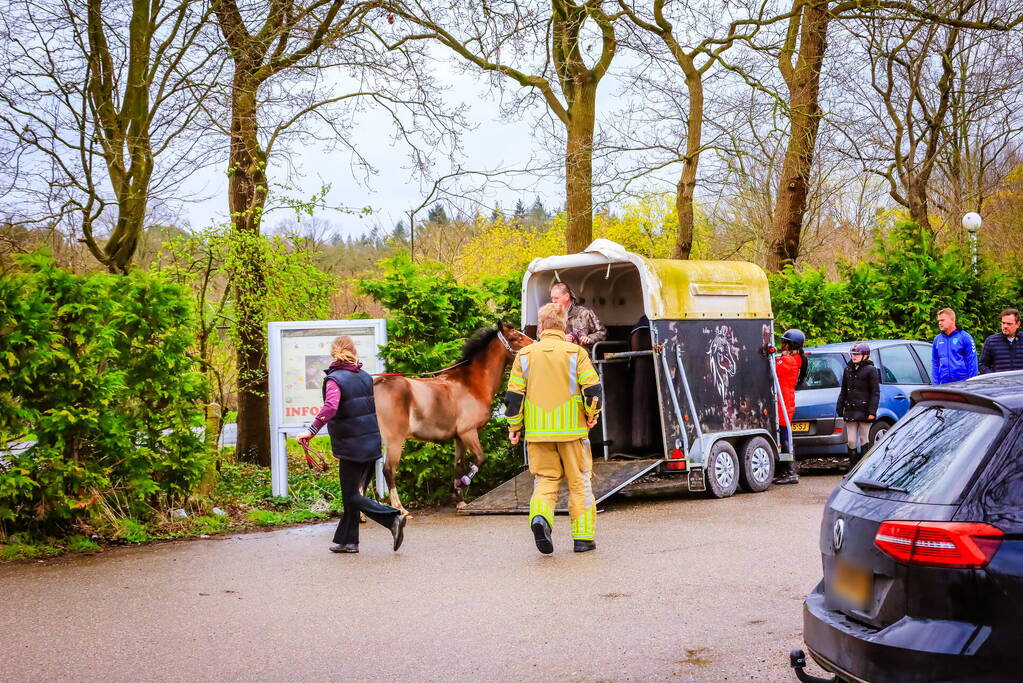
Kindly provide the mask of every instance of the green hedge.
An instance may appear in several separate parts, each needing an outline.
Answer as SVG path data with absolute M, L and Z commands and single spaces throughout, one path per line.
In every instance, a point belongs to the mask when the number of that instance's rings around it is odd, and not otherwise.
M 0 276 L 0 450 L 14 443 L 35 441 L 30 448 L 0 455 L 0 537 L 19 531 L 34 533 L 62 532 L 98 516 L 141 517 L 190 493 L 210 464 L 201 439 L 192 429 L 202 426 L 203 377 L 187 352 L 193 341 L 193 318 L 188 294 L 161 279 L 138 271 L 124 277 L 101 273 L 79 276 L 56 267 L 47 255 L 35 254 L 20 258 L 15 269 Z
M 777 332 L 796 326 L 807 334 L 809 344 L 875 339 L 907 338 L 930 341 L 937 333 L 936 312 L 948 306 L 957 311 L 957 320 L 980 344 L 987 335 L 998 331 L 999 312 L 1007 306 L 1019 306 L 1020 283 L 1014 274 L 1010 277 L 992 270 L 991 265 L 982 261 L 975 272 L 967 249 L 954 246 L 942 248 L 936 244 L 931 234 L 908 222 L 898 225 L 877 239 L 870 259 L 853 264 L 844 262 L 838 265 L 839 278 L 831 280 L 823 269 L 794 270 L 790 267 L 769 278 Z

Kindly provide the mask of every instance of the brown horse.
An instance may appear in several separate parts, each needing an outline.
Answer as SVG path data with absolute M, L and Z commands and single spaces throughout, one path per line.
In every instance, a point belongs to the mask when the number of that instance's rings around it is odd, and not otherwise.
M 455 439 L 455 496 L 461 505 L 461 488 L 468 485 L 485 458 L 477 433 L 492 416 L 491 406 L 494 396 L 501 387 L 504 370 L 513 361 L 516 351 L 532 342 L 531 338 L 501 322 L 497 328 L 482 331 L 466 342 L 460 361 L 433 377 L 415 378 L 400 376 L 380 376 L 374 379 L 374 396 L 379 426 L 385 449 L 384 475 L 389 489 L 391 505 L 407 513 L 399 498 L 395 484 L 395 475 L 402 453 L 404 441 L 409 438 L 438 444 Z M 475 464 L 459 474 L 466 451 L 473 453 Z

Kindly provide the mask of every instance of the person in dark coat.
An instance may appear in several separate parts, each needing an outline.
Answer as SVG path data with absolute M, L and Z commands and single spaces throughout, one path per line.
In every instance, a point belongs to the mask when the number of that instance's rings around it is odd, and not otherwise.
M 880 373 L 869 358 L 870 350 L 866 343 L 856 343 L 851 350 L 851 359 L 844 370 L 841 388 L 836 406 L 836 414 L 844 419 L 850 463 L 855 466 L 869 445 L 871 424 L 876 420 L 876 414 L 880 398 Z
M 324 404 L 310 428 L 297 437 L 299 442 L 307 445 L 313 436 L 326 424 L 330 435 L 332 454 L 338 459 L 342 494 L 343 513 L 334 535 L 331 551 L 337 553 L 358 553 L 360 512 L 370 519 L 390 529 L 393 539 L 393 550 L 397 552 L 403 541 L 403 533 L 408 518 L 397 509 L 362 495 L 373 473 L 375 462 L 382 457 L 382 441 L 378 426 L 374 402 L 372 377 L 364 371 L 357 357 L 354 341 L 349 336 L 340 336 L 333 341 L 331 354 L 334 360 L 325 373 L 323 384 Z
M 1013 370 L 1023 370 L 1023 350 L 1019 332 L 1021 317 L 1019 311 L 1014 308 L 1006 308 L 1001 313 L 1001 332 L 988 336 L 984 342 L 979 363 L 979 370 L 981 374 Z

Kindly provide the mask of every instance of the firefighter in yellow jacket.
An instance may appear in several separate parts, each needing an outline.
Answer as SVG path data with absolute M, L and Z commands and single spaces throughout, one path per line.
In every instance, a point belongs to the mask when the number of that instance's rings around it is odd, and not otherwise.
M 551 529 L 561 478 L 566 478 L 569 491 L 569 509 L 575 553 L 595 549 L 594 535 L 596 507 L 590 484 L 592 458 L 587 440 L 588 431 L 596 422 L 600 410 L 601 392 L 598 376 L 585 350 L 565 340 L 566 312 L 560 305 L 552 303 L 543 306 L 539 311 L 540 340 L 519 350 L 512 367 L 505 402 L 511 444 L 517 444 L 524 426 L 528 451 L 530 472 L 535 476 L 534 491 L 530 503 L 530 522 L 538 550 L 546 555 L 553 552 Z

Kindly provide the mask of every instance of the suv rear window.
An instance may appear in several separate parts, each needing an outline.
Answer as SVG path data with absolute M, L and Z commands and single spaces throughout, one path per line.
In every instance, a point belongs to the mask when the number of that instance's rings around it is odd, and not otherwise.
M 831 353 L 816 354 L 811 353 L 806 356 L 808 365 L 804 381 L 798 385 L 796 389 L 812 389 L 835 388 L 839 387 L 846 363 L 845 359 L 841 354 Z
M 955 503 L 985 456 L 1005 421 L 1001 413 L 965 404 L 949 405 L 923 403 L 914 407 L 872 450 L 845 485 L 849 489 L 863 493 L 924 503 L 949 504 Z M 856 486 L 856 482 L 864 482 L 864 486 Z

